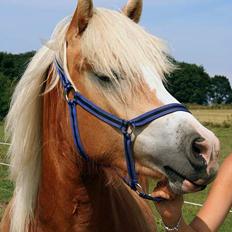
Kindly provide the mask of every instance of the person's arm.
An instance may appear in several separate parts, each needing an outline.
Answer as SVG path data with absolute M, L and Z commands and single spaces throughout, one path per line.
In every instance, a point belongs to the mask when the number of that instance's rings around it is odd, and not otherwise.
M 209 194 L 205 203 L 191 224 L 187 226 L 182 217 L 178 232 L 212 232 L 217 231 L 221 224 L 222 224 L 232 205 L 232 153 L 223 163 L 219 171 L 216 179 L 213 184 Z M 166 226 L 172 227 L 176 226 L 181 215 L 183 201 L 182 197 L 178 197 L 172 201 L 166 201 L 156 204 L 156 206 Z

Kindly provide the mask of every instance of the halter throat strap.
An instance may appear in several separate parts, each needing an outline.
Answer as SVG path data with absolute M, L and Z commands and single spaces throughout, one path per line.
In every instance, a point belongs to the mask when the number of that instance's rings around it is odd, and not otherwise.
M 145 193 L 142 188 L 139 184 L 137 175 L 135 167 L 135 163 L 133 155 L 132 138 L 133 131 L 138 127 L 142 127 L 166 115 L 176 112 L 180 111 L 185 112 L 189 112 L 187 108 L 181 104 L 175 103 L 166 105 L 145 113 L 131 120 L 125 120 L 105 111 L 86 98 L 77 91 L 76 91 L 71 83 L 68 78 L 63 68 L 56 59 L 54 63 L 64 89 L 64 91 L 69 108 L 71 125 L 74 141 L 76 147 L 80 155 L 85 161 L 89 161 L 90 159 L 85 150 L 81 141 L 80 133 L 77 118 L 77 106 L 79 106 L 89 113 L 105 123 L 117 129 L 123 135 L 124 151 L 129 179 L 124 179 L 125 183 L 130 186 L 132 190 L 136 191 L 139 196 L 145 199 L 157 201 L 163 200 L 159 198 L 155 198 L 150 195 Z M 69 99 L 69 94 L 72 90 L 74 98 Z

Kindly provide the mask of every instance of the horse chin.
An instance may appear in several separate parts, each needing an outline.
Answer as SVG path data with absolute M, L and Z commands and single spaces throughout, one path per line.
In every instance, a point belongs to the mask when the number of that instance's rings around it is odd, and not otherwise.
M 194 183 L 186 179 L 186 180 L 183 181 L 182 185 L 182 189 L 183 193 L 191 193 L 201 191 L 204 189 L 205 189 L 206 186 L 204 185 L 201 186 Z
M 200 191 L 204 189 L 210 181 L 209 179 L 207 182 L 202 180 L 194 181 L 189 180 L 186 176 L 184 176 L 177 171 L 169 167 L 164 167 L 166 173 L 170 188 L 174 193 L 179 195 L 181 194 L 192 193 Z
M 202 190 L 202 187 L 196 185 L 187 180 L 182 181 L 184 182 L 175 181 L 171 181 L 167 179 L 165 180 L 163 180 L 159 181 L 157 185 L 154 189 L 152 195 L 155 197 L 160 197 L 164 199 L 169 200 L 176 199 L 174 198 L 178 195 L 182 195 L 188 193 L 198 192 L 198 191 Z
M 171 172 L 169 172 L 170 175 L 161 171 L 153 170 L 143 167 L 143 168 L 139 170 L 143 172 L 142 173 L 140 172 L 141 175 L 153 179 L 157 185 L 152 189 L 154 189 L 152 195 L 156 196 L 160 196 L 162 198 L 169 200 L 174 199 L 176 195 L 181 195 L 189 193 L 197 192 L 202 190 L 206 187 L 204 186 L 198 185 L 184 178 L 176 173 L 171 175 Z
M 165 192 L 165 195 L 167 199 L 172 199 L 174 195 L 183 195 L 181 194 L 196 192 L 202 190 L 202 187 L 198 186 L 179 175 L 175 172 L 171 171 L 171 169 L 167 172 L 156 169 L 158 168 L 152 169 L 143 166 L 142 168 L 140 165 L 139 172 L 141 176 L 143 176 L 147 177 L 151 179 L 156 183 L 157 183 L 157 186 L 154 186 L 154 191 L 160 191 Z
M 176 181 L 170 180 L 169 179 L 168 184 L 170 188 L 174 194 L 179 195 L 190 193 L 192 193 L 204 190 L 206 187 L 206 185 L 199 185 L 192 182 L 186 179 L 182 179 L 184 180 L 179 181 L 181 180 Z

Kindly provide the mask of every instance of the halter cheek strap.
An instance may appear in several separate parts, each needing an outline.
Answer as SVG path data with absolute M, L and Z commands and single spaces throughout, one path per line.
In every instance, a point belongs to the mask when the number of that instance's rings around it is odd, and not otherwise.
M 123 136 L 124 147 L 124 151 L 127 167 L 129 179 L 124 179 L 127 185 L 138 194 L 142 198 L 158 202 L 162 200 L 161 198 L 155 198 L 150 195 L 145 193 L 142 189 L 138 182 L 137 174 L 135 168 L 135 164 L 133 156 L 132 140 L 131 136 L 134 129 L 145 126 L 155 120 L 169 114 L 180 111 L 185 112 L 189 112 L 187 108 L 181 104 L 175 103 L 166 105 L 153 110 L 139 116 L 131 120 L 125 120 L 118 117 L 105 111 L 83 96 L 79 92 L 74 90 L 74 88 L 71 83 L 68 79 L 62 66 L 55 59 L 55 66 L 58 73 L 63 86 L 69 108 L 70 113 L 71 125 L 73 134 L 74 142 L 79 153 L 84 160 L 89 161 L 89 157 L 86 153 L 81 141 L 80 133 L 77 118 L 77 112 L 76 108 L 78 105 L 86 111 L 100 120 L 109 125 L 119 130 Z M 72 91 L 74 95 L 74 99 L 69 99 L 68 95 Z

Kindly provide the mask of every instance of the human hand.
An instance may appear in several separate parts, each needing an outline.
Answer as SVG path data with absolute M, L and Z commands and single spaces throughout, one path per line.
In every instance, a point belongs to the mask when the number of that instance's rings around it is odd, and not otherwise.
M 161 216 L 164 223 L 166 225 L 171 227 L 176 225 L 178 222 L 182 214 L 183 198 L 183 196 L 181 196 L 173 194 L 169 186 L 167 181 L 162 181 L 161 183 L 160 181 L 152 194 L 153 197 L 159 197 L 164 199 L 166 199 L 160 202 L 156 202 L 155 205 L 158 211 Z

